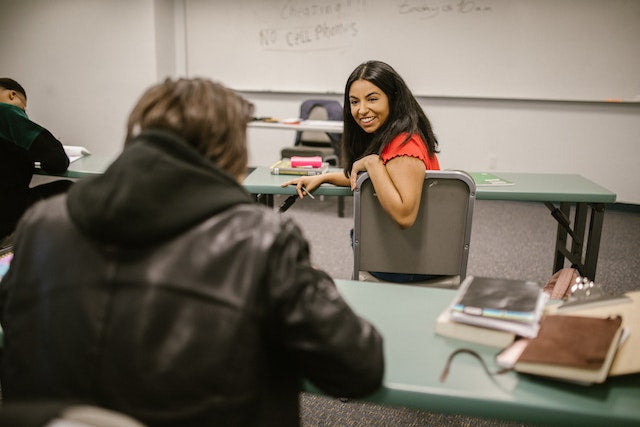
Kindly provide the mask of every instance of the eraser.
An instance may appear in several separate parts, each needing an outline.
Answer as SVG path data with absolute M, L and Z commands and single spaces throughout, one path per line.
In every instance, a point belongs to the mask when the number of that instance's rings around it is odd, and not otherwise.
M 322 160 L 321 156 L 312 156 L 308 157 L 300 156 L 291 156 L 291 167 L 311 167 L 318 168 L 322 166 Z

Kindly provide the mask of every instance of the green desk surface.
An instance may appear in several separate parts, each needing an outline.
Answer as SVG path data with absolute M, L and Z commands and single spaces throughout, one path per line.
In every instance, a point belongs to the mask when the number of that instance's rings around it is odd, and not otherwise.
M 482 187 L 476 187 L 476 198 L 480 200 L 512 200 L 521 201 L 611 203 L 616 201 L 616 194 L 578 174 L 513 173 L 499 172 L 495 174 L 515 184 L 510 186 Z M 274 194 L 291 195 L 296 194 L 295 188 L 291 186 L 282 188 L 279 184 L 296 177 L 291 175 L 272 175 L 267 167 L 259 166 L 247 176 L 243 183 L 246 190 L 253 194 Z M 77 160 L 71 164 L 67 172 L 59 175 L 71 178 L 79 178 L 103 173 L 114 159 L 105 156 L 89 155 Z M 352 191 L 347 187 L 339 187 L 328 184 L 324 184 L 314 191 L 314 195 L 341 196 L 352 196 Z M 36 169 L 36 173 L 46 175 L 43 171 Z M 341 171 L 336 168 L 331 171 Z
M 437 316 L 453 299 L 455 292 L 451 290 L 391 284 L 335 280 L 339 291 L 357 313 L 372 322 L 384 337 L 386 365 L 383 388 L 365 400 L 383 404 L 410 407 L 435 412 L 460 414 L 478 417 L 497 418 L 549 425 L 640 425 L 640 375 L 611 377 L 602 385 L 582 386 L 509 372 L 492 378 L 485 374 L 477 359 L 465 354 L 458 354 L 453 362 L 447 380 L 441 384 L 439 378 L 448 356 L 454 350 L 463 347 L 474 349 L 481 354 L 491 369 L 496 369 L 493 359 L 497 349 L 438 336 L 433 332 Z
M 271 194 L 292 195 L 297 194 L 295 186 L 281 187 L 280 184 L 297 177 L 294 175 L 272 175 L 268 167 L 259 166 L 246 177 L 243 183 L 244 188 L 250 193 L 255 194 Z M 312 193 L 315 195 L 340 196 L 352 196 L 352 191 L 347 187 L 341 187 L 328 184 L 323 184 Z M 329 172 L 341 171 L 343 169 L 333 168 Z
M 519 173 L 495 172 L 497 176 L 514 183 L 514 185 L 493 187 L 483 186 L 476 187 L 477 199 L 496 200 L 510 200 L 566 202 L 613 203 L 616 199 L 616 194 L 601 186 L 577 174 L 537 173 Z
M 480 200 L 508 200 L 521 201 L 611 203 L 616 201 L 616 194 L 578 174 L 520 173 L 495 172 L 495 174 L 515 184 L 510 186 L 476 187 L 476 198 Z M 296 177 L 284 175 L 272 175 L 267 167 L 257 167 L 245 180 L 243 184 L 246 190 L 253 194 L 282 194 L 287 195 L 296 194 L 294 186 L 283 188 L 279 184 Z M 338 187 L 328 184 L 324 184 L 314 191 L 313 195 L 352 196 L 352 191 L 346 187 Z
M 83 157 L 71 163 L 70 164 L 68 169 L 65 173 L 59 174 L 49 174 L 36 167 L 35 174 L 48 175 L 60 176 L 70 178 L 81 178 L 89 176 L 102 174 L 108 167 L 115 158 L 115 156 L 111 157 L 96 155 L 92 154 Z

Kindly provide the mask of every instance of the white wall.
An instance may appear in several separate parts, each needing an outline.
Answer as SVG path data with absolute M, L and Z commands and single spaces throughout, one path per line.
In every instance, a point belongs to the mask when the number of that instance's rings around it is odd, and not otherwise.
M 96 154 L 115 155 L 122 147 L 126 119 L 136 99 L 146 87 L 157 79 L 154 10 L 153 0 L 80 0 L 17 0 L 2 2 L 0 33 L 0 74 L 20 81 L 28 93 L 28 113 L 32 119 L 46 127 L 65 144 L 85 146 Z
M 182 0 L 12 0 L 3 2 L 0 30 L 0 75 L 14 77 L 23 83 L 29 96 L 28 112 L 32 118 L 47 127 L 65 143 L 86 146 L 96 154 L 115 155 L 121 150 L 126 118 L 135 101 L 145 88 L 167 75 L 186 75 L 184 10 Z M 579 173 L 617 193 L 619 202 L 640 204 L 640 104 L 621 104 L 445 98 L 421 98 L 420 102 L 430 118 L 441 143 L 441 165 L 448 169 Z M 292 132 L 250 129 L 250 165 L 269 165 L 278 157 L 280 148 L 293 142 Z M 300 102 L 314 94 L 257 93 L 244 93 L 257 107 L 256 114 L 283 117 L 297 116 Z

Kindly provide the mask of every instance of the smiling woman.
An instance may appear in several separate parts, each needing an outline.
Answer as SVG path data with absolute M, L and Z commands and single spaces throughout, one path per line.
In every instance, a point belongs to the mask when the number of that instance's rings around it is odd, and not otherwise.
M 417 217 L 420 206 L 425 170 L 439 170 L 438 153 L 438 142 L 434 134 L 429 120 L 402 78 L 390 65 L 379 61 L 369 61 L 358 66 L 350 75 L 345 86 L 343 114 L 344 127 L 342 145 L 343 172 L 302 177 L 286 182 L 282 185 L 296 185 L 300 198 L 304 197 L 303 187 L 310 192 L 324 182 L 355 188 L 358 172 L 368 172 L 382 208 L 401 228 L 412 227 Z
M 358 66 L 351 74 L 346 82 L 343 112 L 344 129 L 342 144 L 344 173 L 323 174 L 319 176 L 298 178 L 287 182 L 282 185 L 297 185 L 299 197 L 304 197 L 303 186 L 310 192 L 324 182 L 354 188 L 358 173 L 366 171 L 370 176 L 382 206 L 401 228 L 408 228 L 414 223 L 418 213 L 425 170 L 440 170 L 437 156 L 438 142 L 432 130 L 429 120 L 402 78 L 390 65 L 379 61 L 369 61 Z

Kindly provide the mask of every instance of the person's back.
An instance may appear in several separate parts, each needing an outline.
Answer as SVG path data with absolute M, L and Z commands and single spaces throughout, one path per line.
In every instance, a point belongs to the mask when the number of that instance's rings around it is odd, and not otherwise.
M 34 162 L 40 162 L 43 169 L 55 173 L 64 172 L 70 163 L 62 145 L 49 131 L 29 119 L 25 111 L 27 103 L 26 93 L 20 84 L 10 78 L 0 78 L 0 198 L 2 205 L 0 212 L 0 238 L 12 232 L 18 220 L 27 207 L 35 201 L 66 190 L 72 182 L 67 180 L 59 180 L 30 189 L 29 185 L 34 171 Z
M 340 297 L 330 277 L 310 266 L 308 246 L 297 226 L 288 219 L 255 204 L 234 178 L 247 163 L 244 149 L 221 171 L 225 158 L 205 159 L 189 142 L 172 131 L 148 129 L 129 141 L 124 151 L 104 175 L 79 182 L 66 194 L 36 205 L 25 216 L 17 229 L 14 262 L 1 285 L 0 312 L 5 339 L 2 379 L 3 399 L 62 398 L 86 400 L 121 411 L 151 425 L 293 425 L 298 423 L 298 395 L 302 378 L 308 378 L 327 393 L 345 397 L 365 395 L 380 386 L 383 367 L 381 337 L 369 323 L 357 317 Z M 214 91 L 217 97 L 231 96 L 219 88 Z M 227 123 L 239 119 L 219 117 Z

